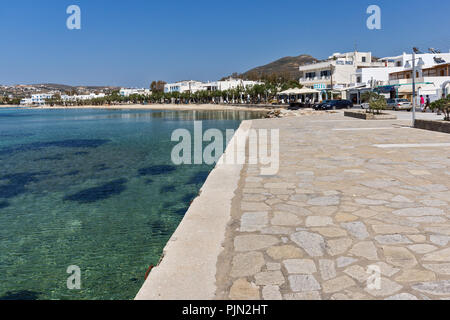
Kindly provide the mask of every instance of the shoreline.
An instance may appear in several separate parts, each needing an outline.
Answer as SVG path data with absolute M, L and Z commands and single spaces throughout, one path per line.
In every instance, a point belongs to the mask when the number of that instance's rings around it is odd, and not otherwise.
M 231 165 L 223 164 L 219 162 L 209 175 L 201 189 L 200 194 L 192 203 L 183 219 L 165 246 L 160 263 L 152 269 L 147 279 L 137 294 L 134 300 L 214 300 L 217 294 L 218 284 L 216 279 L 219 257 L 223 251 L 227 227 L 232 215 L 233 200 L 239 187 L 243 165 L 235 164 Z M 238 152 L 233 146 L 238 139 L 248 139 L 249 131 L 252 125 L 252 120 L 244 120 L 241 124 L 229 144 L 222 158 L 226 157 L 231 152 Z M 222 196 L 217 200 L 217 194 Z
M 105 105 L 101 106 L 95 106 L 91 105 L 83 106 L 38 106 L 34 107 L 28 106 L 0 105 L 0 108 L 17 108 L 43 110 L 52 109 L 56 110 L 65 109 L 69 110 L 76 109 L 92 109 L 115 110 L 159 110 L 190 111 L 188 110 L 197 111 L 248 111 L 267 112 L 279 108 L 279 106 L 258 106 L 252 105 L 248 106 L 228 105 L 202 104 L 185 105 L 167 104 L 151 104 L 147 105 L 133 104 L 128 105 L 115 105 L 109 106 Z

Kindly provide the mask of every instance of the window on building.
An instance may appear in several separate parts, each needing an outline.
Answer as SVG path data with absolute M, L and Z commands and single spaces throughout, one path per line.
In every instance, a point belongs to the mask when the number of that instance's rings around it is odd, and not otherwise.
M 396 66 L 399 67 L 403 66 L 402 65 L 402 63 L 403 62 L 400 61 L 396 62 Z
M 321 71 L 320 74 L 321 77 L 326 77 L 331 76 L 331 70 L 324 70 L 326 71 Z
M 309 72 L 307 73 L 306 74 L 306 78 L 315 78 L 316 77 L 316 73 L 314 72 Z
M 362 62 L 366 62 L 366 57 L 362 57 Z
M 357 83 L 361 83 L 362 81 L 361 77 L 357 77 Z

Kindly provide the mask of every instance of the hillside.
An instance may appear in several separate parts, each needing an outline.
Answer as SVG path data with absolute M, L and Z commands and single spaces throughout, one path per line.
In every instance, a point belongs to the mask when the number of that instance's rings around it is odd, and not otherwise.
M 300 77 L 300 73 L 297 68 L 302 65 L 308 64 L 320 61 L 315 58 L 309 55 L 301 55 L 294 57 L 285 57 L 265 65 L 254 68 L 237 76 L 244 78 L 254 80 L 260 79 L 264 77 L 276 75 L 283 75 L 296 80 Z

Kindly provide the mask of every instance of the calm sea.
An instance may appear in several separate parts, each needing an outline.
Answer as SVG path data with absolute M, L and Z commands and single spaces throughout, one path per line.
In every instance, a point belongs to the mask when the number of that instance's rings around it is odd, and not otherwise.
M 182 127 L 193 132 L 193 120 L 202 120 L 204 130 L 214 128 L 222 130 L 238 128 L 242 120 L 261 117 L 258 113 L 233 111 L 147 111 L 113 110 L 36 110 L 0 109 L 0 299 L 133 299 L 143 283 L 147 268 L 158 263 L 164 246 L 182 219 L 190 203 L 197 195 L 213 166 L 203 165 L 174 166 L 170 159 L 172 147 L 178 143 L 170 141 L 172 132 Z M 81 269 L 81 290 L 68 290 L 67 285 L 67 268 L 73 264 Z

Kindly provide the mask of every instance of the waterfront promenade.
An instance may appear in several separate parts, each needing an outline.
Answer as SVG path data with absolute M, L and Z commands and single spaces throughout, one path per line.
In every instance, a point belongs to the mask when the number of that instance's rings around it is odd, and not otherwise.
M 280 129 L 280 170 L 277 176 L 259 176 L 259 166 L 245 165 L 240 172 L 240 180 L 233 199 L 221 251 L 215 266 L 215 284 L 210 275 L 202 279 L 201 274 L 195 274 L 195 267 L 191 267 L 192 273 L 184 273 L 185 281 L 176 281 L 176 266 L 163 266 L 149 276 L 156 278 L 146 283 L 138 298 L 181 299 L 302 299 L 438 299 L 450 297 L 450 210 L 450 135 L 410 128 L 406 115 L 395 121 L 367 121 L 347 118 L 340 113 L 334 114 L 276 119 L 252 120 L 251 128 Z M 182 288 L 195 276 L 192 292 L 202 291 L 203 286 L 211 288 L 206 295 L 190 295 Z M 375 272 L 380 272 L 381 280 L 369 289 L 366 281 Z M 177 244 L 194 253 L 195 242 Z M 208 212 L 207 203 L 203 203 L 203 210 Z M 212 285 L 216 292 L 211 295 Z M 170 269 L 175 273 L 164 273 Z M 179 270 L 184 268 L 182 261 Z

